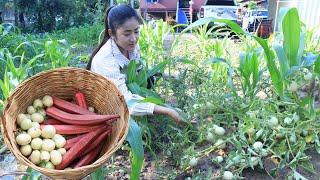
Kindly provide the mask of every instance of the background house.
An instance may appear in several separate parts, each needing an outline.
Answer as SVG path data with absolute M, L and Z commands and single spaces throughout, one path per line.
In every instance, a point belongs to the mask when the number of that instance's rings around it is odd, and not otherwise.
M 5 6 L 0 7 L 0 23 L 15 23 L 14 11 L 14 7 L 13 0 L 10 0 L 3 5 Z
M 190 21 L 190 14 L 189 10 L 190 6 L 189 4 L 189 0 L 140 0 L 140 10 L 144 18 L 148 20 L 149 19 L 153 18 L 155 19 L 159 19 L 168 20 L 169 17 L 175 19 L 177 7 L 178 6 L 185 12 L 189 21 Z M 206 1 L 207 0 L 193 0 L 194 3 L 192 7 L 193 9 L 192 17 L 193 21 L 197 20 L 197 13 L 199 12 L 200 8 Z

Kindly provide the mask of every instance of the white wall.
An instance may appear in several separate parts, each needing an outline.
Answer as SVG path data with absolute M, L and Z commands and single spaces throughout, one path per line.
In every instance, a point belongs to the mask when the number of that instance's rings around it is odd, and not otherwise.
M 277 10 L 276 12 L 276 16 L 274 20 L 277 24 L 274 28 L 275 31 L 279 30 L 278 26 L 281 22 L 281 19 L 280 14 L 281 8 L 296 7 L 297 7 L 301 21 L 305 23 L 307 28 L 310 29 L 320 25 L 320 0 L 269 0 L 272 1 L 276 1 L 276 6 Z
M 320 25 L 320 0 L 301 0 L 303 1 L 298 1 L 297 5 L 300 17 L 300 20 L 305 23 L 308 29 L 310 29 L 312 28 Z

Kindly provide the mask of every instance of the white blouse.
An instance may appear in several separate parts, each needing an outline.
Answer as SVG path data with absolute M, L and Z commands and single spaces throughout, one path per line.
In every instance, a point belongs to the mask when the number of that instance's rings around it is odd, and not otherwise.
M 128 89 L 126 85 L 126 81 L 127 75 L 120 72 L 120 68 L 123 68 L 129 64 L 130 60 L 135 60 L 138 62 L 140 59 L 140 55 L 139 46 L 137 45 L 133 52 L 129 52 L 129 59 L 126 58 L 120 51 L 114 40 L 110 38 L 101 48 L 94 57 L 92 61 L 91 67 L 91 71 L 102 75 L 106 77 L 113 82 L 124 96 L 128 106 L 130 114 L 135 116 L 139 116 L 144 115 L 153 114 L 155 104 L 151 103 L 140 103 L 139 101 L 144 98 L 136 94 L 132 94 Z

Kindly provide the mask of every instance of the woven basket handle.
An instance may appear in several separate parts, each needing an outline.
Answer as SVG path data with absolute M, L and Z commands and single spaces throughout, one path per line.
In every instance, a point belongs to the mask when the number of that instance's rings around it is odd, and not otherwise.
M 3 116 L 0 116 L 0 126 L 2 126 L 3 122 L 3 118 L 4 120 Z
M 3 116 L 0 116 L 0 132 L 3 133 L 3 137 L 5 132 L 4 130 L 4 126 L 3 128 L 4 125 L 3 123 L 4 117 Z

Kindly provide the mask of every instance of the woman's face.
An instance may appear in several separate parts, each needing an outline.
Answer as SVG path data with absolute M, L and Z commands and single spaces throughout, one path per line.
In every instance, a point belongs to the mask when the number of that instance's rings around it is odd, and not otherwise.
M 139 37 L 139 23 L 136 19 L 136 18 L 133 17 L 125 21 L 125 23 L 116 30 L 115 41 L 120 48 L 122 50 L 129 51 L 129 52 L 133 51 L 135 47 L 137 44 Z

